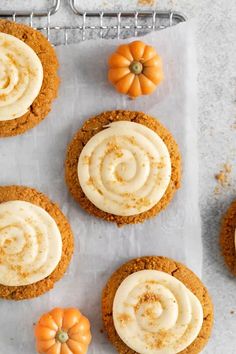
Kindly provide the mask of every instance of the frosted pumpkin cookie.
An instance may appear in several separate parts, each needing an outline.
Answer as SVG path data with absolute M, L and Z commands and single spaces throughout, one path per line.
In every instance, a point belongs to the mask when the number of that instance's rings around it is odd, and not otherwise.
M 112 274 L 103 291 L 102 300 L 102 312 L 104 327 L 110 340 L 120 354 L 166 354 L 175 354 L 179 353 L 186 354 L 195 354 L 200 353 L 206 344 L 211 333 L 213 322 L 213 306 L 207 290 L 198 277 L 184 265 L 167 258 L 154 256 L 134 259 L 123 265 Z
M 220 235 L 220 243 L 222 254 L 224 258 L 226 264 L 232 274 L 236 275 L 236 200 L 231 203 L 231 204 L 227 211 L 222 220 Z
M 57 95 L 59 80 L 57 72 L 58 66 L 57 58 L 53 47 L 41 33 L 25 25 L 4 20 L 0 20 L 0 64 L 1 68 L 0 75 L 0 137 L 12 136 L 21 134 L 37 125 L 40 121 L 44 119 L 51 109 L 52 102 Z
M 38 296 L 53 288 L 55 282 L 61 278 L 65 272 L 71 259 L 74 247 L 73 236 L 70 226 L 66 218 L 60 210 L 57 205 L 50 201 L 48 197 L 34 189 L 22 186 L 0 186 L 0 297 L 7 299 L 20 300 L 31 298 Z
M 115 222 L 119 225 L 142 222 L 146 219 L 154 216 L 167 206 L 180 186 L 181 174 L 181 156 L 177 145 L 171 133 L 157 120 L 141 112 L 120 111 L 105 112 L 86 121 L 82 127 L 75 135 L 68 147 L 65 165 L 65 175 L 67 184 L 72 195 L 87 212 L 108 221 Z

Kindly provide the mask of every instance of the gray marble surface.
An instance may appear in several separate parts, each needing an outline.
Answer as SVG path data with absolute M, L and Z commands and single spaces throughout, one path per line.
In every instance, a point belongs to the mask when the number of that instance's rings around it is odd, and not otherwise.
M 203 279 L 212 295 L 215 307 L 215 323 L 213 335 L 204 353 L 209 354 L 236 354 L 236 281 L 225 268 L 219 251 L 218 242 L 220 218 L 229 204 L 236 196 L 236 170 L 235 166 L 236 156 L 236 49 L 236 0 L 171 0 L 158 0 L 154 6 L 158 7 L 183 11 L 190 18 L 197 18 L 198 26 L 196 37 L 196 44 L 198 51 L 199 73 L 199 140 L 198 138 L 200 157 L 200 194 L 201 212 L 203 225 L 204 261 L 203 272 Z M 222 167 L 223 163 L 230 163 L 233 168 L 230 178 L 230 186 L 222 188 L 217 195 L 214 191 L 217 184 L 214 176 Z M 60 12 L 53 17 L 52 21 L 56 24 L 71 24 L 72 14 L 66 1 L 64 0 Z M 15 6 L 16 9 L 22 1 L 12 0 L 0 0 L 0 9 Z M 111 2 L 98 0 L 99 5 L 103 4 L 109 7 Z M 86 1 L 81 0 L 82 6 L 86 8 Z M 27 1 L 23 4 L 34 3 L 35 8 L 35 1 Z M 73 24 L 79 21 L 73 17 Z

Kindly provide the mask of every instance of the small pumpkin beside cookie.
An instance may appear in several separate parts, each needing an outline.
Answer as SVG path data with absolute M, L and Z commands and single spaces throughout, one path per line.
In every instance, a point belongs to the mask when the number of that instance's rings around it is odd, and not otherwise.
M 55 308 L 49 312 L 42 315 L 37 323 L 35 328 L 36 346 L 37 352 L 40 354 L 86 354 L 89 345 L 91 341 L 90 322 L 85 316 L 83 316 L 79 310 L 75 308 Z
M 120 45 L 113 54 L 109 57 L 108 64 L 109 68 L 108 73 L 108 79 L 115 87 L 119 93 L 128 95 L 131 98 L 135 98 L 142 95 L 148 95 L 153 93 L 158 85 L 163 81 L 164 77 L 162 61 L 161 57 L 157 53 L 154 47 L 148 45 L 141 41 L 133 41 L 132 43 Z

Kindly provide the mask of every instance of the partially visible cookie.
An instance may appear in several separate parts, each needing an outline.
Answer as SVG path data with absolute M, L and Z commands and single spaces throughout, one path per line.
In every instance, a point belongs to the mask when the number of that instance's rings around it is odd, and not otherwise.
M 54 283 L 60 279 L 64 274 L 70 262 L 73 253 L 74 245 L 72 230 L 66 218 L 56 204 L 50 201 L 47 196 L 32 188 L 12 185 L 13 186 L 0 186 L 0 264 L 1 268 L 0 281 L 0 297 L 12 300 L 22 300 L 36 297 L 48 291 L 54 287 Z M 14 286 L 8 284 L 28 284 Z M 41 280 L 34 282 L 36 278 Z
M 220 243 L 221 251 L 225 261 L 225 263 L 230 271 L 230 272 L 236 276 L 236 245 L 235 241 L 236 225 L 236 200 L 231 203 L 231 204 L 227 211 L 222 220 L 220 235 Z
M 42 33 L 26 25 L 4 20 L 0 20 L 0 49 L 2 54 L 3 75 L 0 85 L 0 91 L 2 102 L 0 113 L 0 137 L 6 137 L 21 134 L 32 128 L 45 118 L 51 109 L 51 105 L 57 94 L 59 85 L 58 68 L 58 62 L 54 48 L 52 46 Z M 39 84 L 40 76 L 40 64 L 36 64 L 38 57 L 43 70 L 43 81 Z M 21 43 L 10 43 L 12 38 L 9 35 L 16 37 Z M 31 54 L 27 48 L 28 45 L 33 50 L 32 60 L 30 61 Z M 8 114 L 12 109 L 12 115 Z M 22 43 L 26 45 L 22 48 Z M 32 99 L 29 101 L 28 95 Z M 23 95 L 27 96 L 26 100 Z M 9 102 L 9 106 L 5 101 Z
M 90 214 L 108 221 L 116 223 L 120 226 L 127 224 L 138 223 L 155 216 L 169 204 L 180 186 L 181 178 L 181 156 L 178 146 L 170 132 L 156 119 L 144 113 L 140 112 L 116 110 L 102 113 L 87 120 L 76 134 L 68 146 L 65 164 L 65 176 L 68 187 L 75 200 Z
M 146 354 L 148 348 L 152 354 L 157 350 L 172 348 L 176 353 L 187 354 L 196 354 L 202 351 L 210 336 L 213 324 L 213 306 L 208 291 L 199 278 L 190 270 L 182 264 L 166 257 L 151 256 L 134 259 L 123 265 L 112 274 L 103 291 L 102 298 L 102 315 L 104 327 L 111 342 L 120 354 L 136 354 L 143 351 L 133 350 L 130 346 L 137 347 L 145 345 Z M 181 317 L 186 315 L 188 298 L 193 307 L 191 313 L 192 318 L 182 321 Z M 122 340 L 120 335 L 128 342 L 129 346 Z M 176 348 L 182 348 L 187 344 L 186 348 L 180 351 Z M 139 335 L 135 338 L 137 327 Z M 183 326 L 183 330 L 181 334 L 181 326 Z M 116 330 L 121 331 L 119 335 Z

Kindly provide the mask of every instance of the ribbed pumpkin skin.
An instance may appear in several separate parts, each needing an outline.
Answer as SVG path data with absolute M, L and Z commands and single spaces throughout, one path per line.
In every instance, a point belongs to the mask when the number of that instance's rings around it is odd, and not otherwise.
M 164 79 L 162 60 L 153 47 L 148 45 L 141 41 L 135 41 L 128 44 L 120 45 L 113 54 L 109 57 L 108 64 L 109 68 L 108 73 L 108 79 L 115 87 L 118 92 L 127 95 L 132 98 L 135 98 L 142 95 L 150 95 Z
M 60 308 L 56 308 L 51 311 L 42 315 L 35 327 L 36 349 L 39 354 L 86 354 L 91 340 L 90 324 L 87 318 L 81 314 L 79 310 L 75 308 L 68 308 L 64 309 Z

